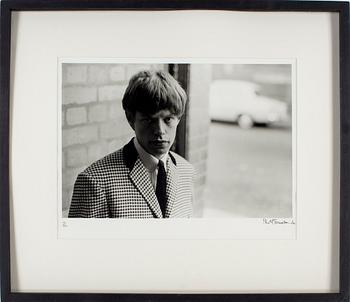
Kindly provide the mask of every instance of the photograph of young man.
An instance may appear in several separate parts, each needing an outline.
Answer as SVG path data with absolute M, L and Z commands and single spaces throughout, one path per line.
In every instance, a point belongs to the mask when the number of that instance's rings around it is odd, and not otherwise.
M 184 112 L 187 99 L 186 93 L 180 85 L 170 74 L 163 71 L 141 71 L 131 78 L 121 101 L 129 124 L 134 131 L 135 135 L 125 146 L 95 162 L 78 175 L 75 183 L 68 218 L 186 218 L 191 217 L 193 210 L 193 184 L 194 170 L 191 164 L 179 155 L 169 150 L 175 141 L 177 127 Z

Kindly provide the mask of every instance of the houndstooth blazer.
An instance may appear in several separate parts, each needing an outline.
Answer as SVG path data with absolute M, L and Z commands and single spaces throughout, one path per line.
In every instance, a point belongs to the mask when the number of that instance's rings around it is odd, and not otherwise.
M 153 187 L 148 172 L 142 163 L 134 146 L 133 140 L 132 140 L 121 149 L 101 159 L 94 163 L 78 175 L 74 188 L 68 218 L 163 218 L 162 213 Z M 193 184 L 194 170 L 188 162 L 180 156 L 170 151 L 167 162 L 167 181 L 166 190 L 168 199 L 165 215 L 166 218 L 183 218 L 192 216 L 193 188 Z

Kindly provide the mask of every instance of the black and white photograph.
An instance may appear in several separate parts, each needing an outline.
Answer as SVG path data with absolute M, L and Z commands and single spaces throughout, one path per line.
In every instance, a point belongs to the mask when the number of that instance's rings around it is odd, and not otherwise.
M 61 69 L 62 106 L 60 123 L 62 132 L 62 218 L 232 218 L 293 219 L 295 205 L 293 195 L 293 62 L 203 63 L 124 63 L 86 62 L 61 62 Z

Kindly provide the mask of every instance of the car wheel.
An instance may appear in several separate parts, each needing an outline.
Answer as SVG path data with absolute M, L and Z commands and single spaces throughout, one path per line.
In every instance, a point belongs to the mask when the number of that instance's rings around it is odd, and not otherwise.
M 249 129 L 253 127 L 254 123 L 253 119 L 248 115 L 244 114 L 239 116 L 237 122 L 240 128 L 245 129 Z

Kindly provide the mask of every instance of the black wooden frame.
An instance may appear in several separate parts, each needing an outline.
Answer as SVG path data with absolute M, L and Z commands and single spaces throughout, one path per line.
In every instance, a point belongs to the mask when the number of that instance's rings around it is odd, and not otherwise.
M 350 56 L 349 39 L 350 35 L 349 14 L 349 2 L 313 1 L 288 1 L 220 0 L 77 0 L 2 0 L 1 5 L 1 32 L 0 41 L 1 45 L 0 74 L 0 173 L 1 184 L 0 189 L 1 252 L 0 256 L 1 266 L 1 302 L 16 301 L 156 301 L 279 301 L 289 302 L 293 301 L 342 302 L 349 301 L 350 279 L 350 234 L 349 230 L 350 214 L 350 84 Z M 10 96 L 10 50 L 11 28 L 11 12 L 37 10 L 43 11 L 58 10 L 188 10 L 191 9 L 255 11 L 334 12 L 339 13 L 340 65 L 340 101 L 341 111 L 340 115 L 341 139 L 341 164 L 340 215 L 340 293 L 312 294 L 190 294 L 87 294 L 38 293 L 16 293 L 11 291 L 10 266 L 10 229 L 9 178 L 10 135 L 9 130 Z

